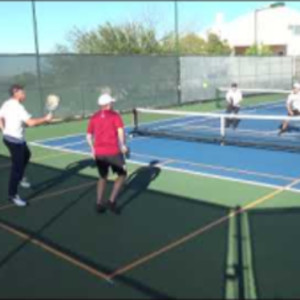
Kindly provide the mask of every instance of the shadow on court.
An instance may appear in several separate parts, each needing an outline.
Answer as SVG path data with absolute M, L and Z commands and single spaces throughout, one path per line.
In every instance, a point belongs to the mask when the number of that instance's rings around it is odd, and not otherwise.
M 160 162 L 156 161 L 152 161 L 148 166 L 144 166 L 138 169 L 131 174 L 130 175 L 127 180 L 119 201 L 118 202 L 118 208 L 120 213 L 133 201 L 138 198 L 138 196 L 148 189 L 149 185 L 155 180 L 156 180 L 160 173 L 161 169 L 155 166 Z
M 81 171 L 87 168 L 94 168 L 96 167 L 95 162 L 93 159 L 86 159 L 84 160 L 80 160 L 70 164 L 63 170 L 58 174 L 57 175 L 46 180 L 33 185 L 32 188 L 35 191 L 28 197 L 28 201 L 29 200 L 48 190 L 53 187 L 57 186 L 57 185 L 69 180 L 72 176 L 76 175 Z
M 96 177 L 77 174 L 82 169 L 93 166 L 93 160 L 85 160 L 74 163 L 64 170 L 60 170 L 32 163 L 30 169 L 31 177 L 38 179 L 38 191 L 33 191 L 46 198 L 32 202 L 30 206 L 24 209 L 12 208 L 0 211 L 0 238 L 4 246 L 0 250 L 0 271 L 1 295 L 8 297 L 67 297 L 114 298 L 173 299 L 186 297 L 201 298 L 223 298 L 225 294 L 225 274 L 227 251 L 227 235 L 228 227 L 226 223 L 212 231 L 167 253 L 114 278 L 115 284 L 111 285 L 99 279 L 77 266 L 47 251 L 38 244 L 33 244 L 32 239 L 39 241 L 48 247 L 99 271 L 109 274 L 173 242 L 195 230 L 227 214 L 228 208 L 207 204 L 201 201 L 149 190 L 149 185 L 160 175 L 160 170 L 153 161 L 151 165 L 140 168 L 129 176 L 124 192 L 120 199 L 120 205 L 124 208 L 130 205 L 130 209 L 124 209 L 122 215 L 116 217 L 112 214 L 99 215 L 94 210 L 94 202 L 96 195 Z M 19 233 L 31 236 L 29 240 L 21 239 Z M 8 183 L 1 180 L 0 185 L 1 189 Z M 4 230 L 2 224 L 12 229 L 11 231 Z M 108 193 L 112 186 L 111 181 L 108 185 Z M 51 191 L 63 193 L 53 195 Z M 93 183 L 88 187 L 83 185 Z

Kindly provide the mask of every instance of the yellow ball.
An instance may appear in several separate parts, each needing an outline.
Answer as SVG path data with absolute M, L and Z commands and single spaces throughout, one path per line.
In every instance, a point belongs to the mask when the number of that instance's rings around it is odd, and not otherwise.
M 202 87 L 203 85 L 204 90 L 205 89 L 208 87 L 208 83 L 207 82 L 203 82 Z

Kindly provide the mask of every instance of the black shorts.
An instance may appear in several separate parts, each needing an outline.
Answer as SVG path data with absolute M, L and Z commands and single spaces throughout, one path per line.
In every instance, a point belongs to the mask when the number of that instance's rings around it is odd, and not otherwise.
M 107 178 L 109 170 L 109 168 L 111 168 L 113 172 L 119 175 L 120 176 L 126 176 L 127 174 L 126 165 L 124 157 L 121 153 L 116 155 L 106 156 L 97 156 L 96 159 L 96 164 L 98 169 L 99 175 L 103 178 Z
M 293 110 L 294 117 L 295 116 L 299 116 L 300 115 L 300 111 L 298 110 Z
M 240 109 L 240 107 L 231 105 L 230 103 L 227 107 L 227 108 L 226 112 L 229 113 L 235 113 L 235 114 L 239 113 Z

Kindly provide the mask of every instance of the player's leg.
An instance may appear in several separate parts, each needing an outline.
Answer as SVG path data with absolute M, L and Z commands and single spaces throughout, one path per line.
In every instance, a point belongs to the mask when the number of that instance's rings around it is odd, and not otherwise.
M 26 177 L 24 177 L 25 171 L 27 166 L 29 162 L 31 157 L 31 153 L 30 149 L 29 149 L 27 144 L 25 142 L 24 147 L 24 157 L 23 172 L 20 183 L 22 187 L 26 188 L 30 188 L 31 186 L 31 185 Z
M 112 157 L 111 164 L 114 174 L 115 172 L 118 176 L 114 183 L 114 184 L 109 200 L 109 205 L 111 210 L 115 212 L 117 212 L 116 205 L 116 200 L 123 186 L 126 179 L 127 175 L 126 165 L 124 157 L 121 153 L 120 155 L 119 155 Z
M 229 104 L 227 107 L 226 112 L 227 114 L 231 114 L 233 111 L 233 106 Z M 226 118 L 225 123 L 225 127 L 227 128 L 231 125 L 232 121 L 232 119 L 228 118 Z
M 11 162 L 12 162 L 9 182 L 8 193 L 9 199 L 17 205 L 20 206 L 26 206 L 27 202 L 26 201 L 21 199 L 18 195 L 18 187 L 20 182 L 22 178 L 22 174 L 24 173 L 23 166 L 24 168 L 24 148 L 22 144 L 17 144 L 9 142 L 5 140 L 4 142 L 9 151 L 11 155 Z
M 289 125 L 289 121 L 285 121 L 281 124 L 280 129 L 278 134 L 280 135 L 282 134 L 286 131 L 287 131 Z M 289 117 L 292 116 L 290 113 L 288 115 Z
M 234 119 L 233 121 L 233 125 L 234 129 L 236 129 L 240 122 L 240 119 Z M 239 107 L 235 107 L 234 109 L 234 113 L 237 115 L 239 113 L 240 109 Z
M 97 211 L 100 213 L 104 212 L 105 210 L 104 196 L 107 184 L 107 180 L 109 167 L 108 163 L 102 158 L 98 158 L 100 157 L 96 158 L 96 163 L 100 177 L 97 186 L 97 199 L 96 203 Z

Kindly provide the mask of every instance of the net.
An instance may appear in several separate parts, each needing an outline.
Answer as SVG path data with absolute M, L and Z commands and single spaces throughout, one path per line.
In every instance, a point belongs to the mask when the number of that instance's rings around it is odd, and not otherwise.
M 233 145 L 248 146 L 261 148 L 278 149 L 292 151 L 300 151 L 300 117 L 293 117 L 269 115 L 245 114 L 241 114 L 235 115 L 223 113 L 208 113 L 190 112 L 170 110 L 158 110 L 152 109 L 138 108 L 134 110 L 134 127 L 132 131 L 132 135 L 146 135 L 160 137 L 166 137 L 178 139 L 218 143 L 222 145 Z M 281 126 L 284 121 L 289 121 L 288 130 L 280 136 L 279 133 Z
M 273 115 L 284 114 L 285 107 L 282 105 L 286 100 L 287 96 L 292 92 L 288 90 L 278 89 L 263 89 L 257 88 L 259 89 L 249 88 L 251 89 L 244 88 L 240 88 L 243 95 L 243 107 L 253 110 L 261 111 L 264 114 L 271 114 Z M 227 87 L 221 87 L 216 89 L 216 103 L 218 108 L 225 108 L 227 103 L 225 99 L 226 98 L 226 94 L 230 89 Z

